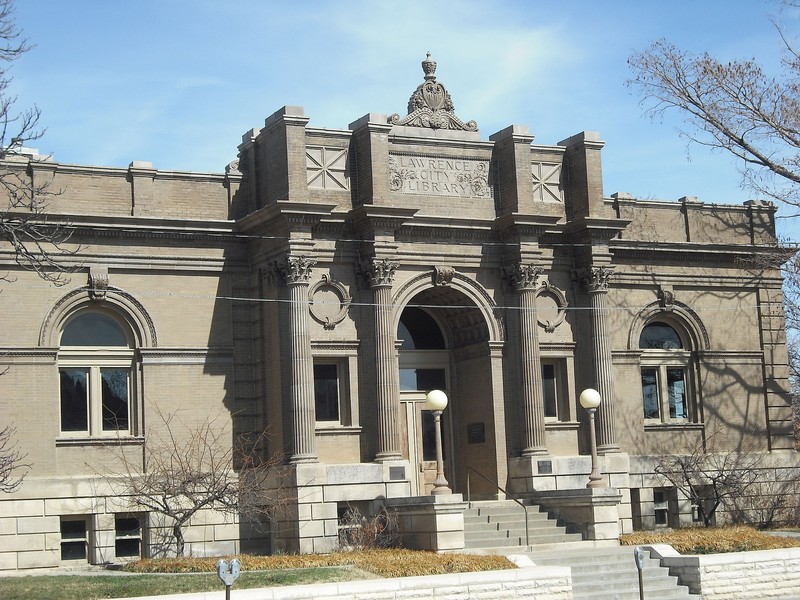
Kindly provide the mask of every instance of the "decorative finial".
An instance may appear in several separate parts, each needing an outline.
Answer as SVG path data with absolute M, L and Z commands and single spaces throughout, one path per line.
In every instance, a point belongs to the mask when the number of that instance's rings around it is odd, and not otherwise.
M 421 64 L 425 75 L 424 78 L 426 80 L 435 80 L 435 73 L 437 65 L 436 61 L 431 58 L 431 53 L 429 50 L 426 54 L 426 58 Z
M 431 53 L 427 52 L 426 59 L 421 63 L 424 73 L 424 82 L 419 85 L 409 100 L 407 117 L 402 118 L 396 113 L 389 117 L 388 121 L 394 125 L 456 130 L 475 132 L 477 128 L 475 121 L 463 122 L 454 114 L 454 107 L 450 95 L 442 84 L 436 81 L 435 73 L 437 65 L 436 61 L 431 57 Z

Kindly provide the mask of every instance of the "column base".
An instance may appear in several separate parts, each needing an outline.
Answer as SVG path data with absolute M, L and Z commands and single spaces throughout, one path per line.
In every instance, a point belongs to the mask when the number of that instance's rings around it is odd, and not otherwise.
M 399 452 L 384 452 L 380 453 L 377 453 L 373 462 L 380 463 L 395 461 L 400 461 L 404 460 Z
M 538 457 L 547 456 L 549 453 L 545 447 L 533 447 L 529 448 L 525 448 L 521 453 L 521 457 Z
M 320 462 L 317 456 L 312 454 L 298 454 L 296 455 L 292 455 L 289 459 L 289 464 L 314 463 Z
M 599 445 L 597 448 L 597 453 L 600 455 L 604 454 L 617 453 L 621 452 L 620 446 L 615 443 L 613 444 L 609 444 Z

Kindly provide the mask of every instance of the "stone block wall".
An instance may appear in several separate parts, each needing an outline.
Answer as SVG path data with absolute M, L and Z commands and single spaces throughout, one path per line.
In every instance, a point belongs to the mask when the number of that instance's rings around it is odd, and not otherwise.
M 690 593 L 699 594 L 706 600 L 757 600 L 790 596 L 800 590 L 800 548 L 708 555 L 690 555 L 682 556 L 669 546 L 657 545 L 651 547 L 651 556 L 661 559 L 661 566 L 670 568 L 670 574 L 678 576 L 680 583 L 689 587 Z

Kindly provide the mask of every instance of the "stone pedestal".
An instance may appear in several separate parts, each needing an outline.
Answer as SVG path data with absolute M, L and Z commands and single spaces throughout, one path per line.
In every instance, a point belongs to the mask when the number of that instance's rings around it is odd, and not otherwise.
M 587 540 L 617 540 L 621 533 L 619 508 L 622 497 L 621 492 L 614 488 L 587 488 L 558 491 L 553 491 L 537 493 L 533 500 L 571 525 L 579 528 Z
M 397 511 L 400 526 L 403 531 L 404 547 L 439 552 L 459 551 L 464 549 L 464 511 L 468 505 L 460 494 L 448 494 L 446 495 L 409 497 L 405 498 L 389 498 L 386 502 L 387 508 Z

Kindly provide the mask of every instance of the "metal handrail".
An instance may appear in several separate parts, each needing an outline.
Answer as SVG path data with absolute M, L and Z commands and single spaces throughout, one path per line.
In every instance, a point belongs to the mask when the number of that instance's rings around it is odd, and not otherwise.
M 523 509 L 525 514 L 525 523 L 526 547 L 530 546 L 529 537 L 529 532 L 528 509 L 526 505 L 517 499 L 509 496 L 508 492 L 497 483 L 470 466 L 467 466 L 466 489 L 467 487 L 467 502 L 471 504 L 470 477 L 470 472 L 473 472 L 492 485 L 509 499 L 520 505 Z

